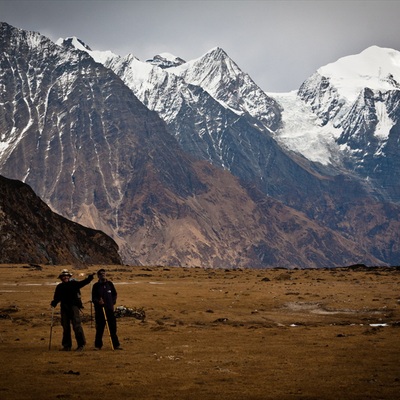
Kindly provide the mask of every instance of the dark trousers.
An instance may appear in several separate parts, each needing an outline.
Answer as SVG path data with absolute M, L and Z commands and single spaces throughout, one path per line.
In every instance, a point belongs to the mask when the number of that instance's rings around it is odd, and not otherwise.
M 96 334 L 95 339 L 95 348 L 102 348 L 103 344 L 103 336 L 106 325 L 106 321 L 104 315 L 104 309 L 106 312 L 107 320 L 111 338 L 112 342 L 114 348 L 119 347 L 120 343 L 117 334 L 117 327 L 116 318 L 113 310 L 106 309 L 102 307 L 96 307 L 95 310 Z
M 63 329 L 62 346 L 68 348 L 72 348 L 71 329 L 71 324 L 74 331 L 78 347 L 85 346 L 86 342 L 83 330 L 81 323 L 79 307 L 75 306 L 70 307 L 61 307 L 61 322 Z

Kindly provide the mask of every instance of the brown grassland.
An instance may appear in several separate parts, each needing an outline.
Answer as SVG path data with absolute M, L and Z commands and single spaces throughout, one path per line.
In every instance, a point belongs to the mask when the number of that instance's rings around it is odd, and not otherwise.
M 87 343 L 84 352 L 60 352 L 62 330 L 60 324 L 59 305 L 55 310 L 50 351 L 51 302 L 61 267 L 45 266 L 41 269 L 20 265 L 2 265 L 0 289 L 0 400 L 29 399 L 319 399 L 400 399 L 400 271 L 396 269 L 272 270 L 225 270 L 149 267 L 107 266 L 109 277 L 115 284 L 118 294 L 117 305 L 143 309 L 147 315 L 144 321 L 129 317 L 118 318 L 118 334 L 124 351 L 112 351 L 107 333 L 102 351 L 95 351 L 93 346 L 95 327 L 91 319 L 90 284 L 82 289 L 84 305 L 83 322 Z M 79 269 L 69 268 L 78 280 L 97 270 L 97 266 Z

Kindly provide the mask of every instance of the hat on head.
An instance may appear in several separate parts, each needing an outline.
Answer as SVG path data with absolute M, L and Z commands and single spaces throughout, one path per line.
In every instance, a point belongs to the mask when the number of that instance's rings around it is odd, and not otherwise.
M 71 277 L 72 275 L 67 269 L 63 269 L 58 277 L 60 280 L 63 276 L 67 276 Z
M 98 270 L 97 272 L 97 276 L 100 276 L 101 274 L 106 272 L 105 269 L 101 268 L 103 269 Z

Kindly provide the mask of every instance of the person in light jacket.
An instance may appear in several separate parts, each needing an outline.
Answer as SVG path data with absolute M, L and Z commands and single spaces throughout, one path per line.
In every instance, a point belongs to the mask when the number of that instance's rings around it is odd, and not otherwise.
M 117 327 L 116 318 L 114 312 L 114 308 L 117 298 L 117 292 L 113 283 L 107 279 L 105 269 L 100 269 L 97 273 L 99 280 L 93 285 L 92 292 L 92 303 L 94 304 L 95 314 L 96 329 L 95 344 L 95 348 L 99 350 L 103 347 L 103 336 L 107 317 L 109 332 L 114 350 L 121 350 L 120 343 L 117 334 Z

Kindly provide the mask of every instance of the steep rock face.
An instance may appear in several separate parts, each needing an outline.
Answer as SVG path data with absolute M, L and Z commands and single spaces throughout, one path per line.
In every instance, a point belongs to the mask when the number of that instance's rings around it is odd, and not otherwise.
M 169 69 L 169 72 L 181 77 L 188 83 L 199 86 L 205 90 L 225 107 L 230 109 L 239 115 L 247 113 L 259 121 L 267 128 L 274 131 L 281 123 L 281 110 L 279 105 L 275 100 L 260 89 L 248 74 L 243 73 L 233 60 L 220 48 L 214 48 L 198 59 L 183 64 L 177 67 Z
M 390 49 L 371 47 L 358 55 L 346 57 L 332 64 L 321 68 L 302 85 L 298 93 L 301 99 L 310 106 L 323 124 L 331 123 L 339 132 L 336 141 L 341 150 L 342 168 L 362 179 L 367 180 L 382 195 L 384 200 L 389 201 L 400 202 L 398 179 L 400 171 L 398 168 L 399 138 L 400 92 L 400 70 L 399 66 L 400 58 L 400 53 Z
M 324 104 L 322 115 L 322 121 L 334 121 L 335 127 L 342 132 L 336 140 L 342 149 L 342 167 L 363 179 L 368 179 L 373 187 L 388 201 L 400 202 L 398 179 L 400 172 L 398 167 L 399 141 L 399 128 L 398 130 L 400 107 L 400 90 L 390 91 L 384 93 L 366 88 L 360 92 L 356 100 L 351 104 L 339 106 L 340 102 L 333 101 Z M 308 97 L 305 101 L 313 101 L 321 95 L 317 91 L 314 98 Z M 331 113 L 335 116 L 330 118 Z
M 0 176 L 0 263 L 23 263 L 66 264 L 80 265 L 85 264 L 121 264 L 121 259 L 118 253 L 118 246 L 113 240 L 102 232 L 84 227 L 68 220 L 54 213 L 50 209 L 33 191 L 29 186 L 19 181 L 13 180 Z
M 307 104 L 310 104 L 312 109 L 318 116 L 321 120 L 321 125 L 324 125 L 336 117 L 340 112 L 345 103 L 340 99 L 336 89 L 330 84 L 329 79 L 317 73 L 315 73 L 301 85 L 298 94 Z
M 372 180 L 377 187 L 381 189 L 390 201 L 400 202 L 399 180 L 400 172 L 399 166 L 400 142 L 399 130 L 400 100 L 400 90 L 383 93 L 364 89 L 350 111 L 347 118 L 343 123 L 343 133 L 338 139 L 338 143 L 346 146 L 347 154 L 345 161 L 346 167 L 355 171 L 362 177 Z

